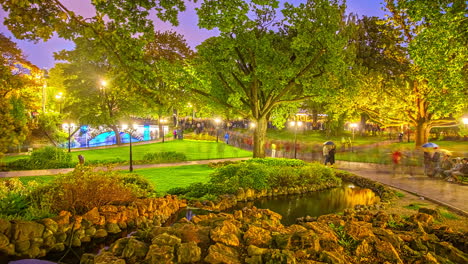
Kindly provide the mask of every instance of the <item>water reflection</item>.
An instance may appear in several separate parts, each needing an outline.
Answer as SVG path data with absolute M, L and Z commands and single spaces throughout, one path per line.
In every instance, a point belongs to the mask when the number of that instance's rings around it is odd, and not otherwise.
M 352 208 L 356 205 L 369 205 L 377 203 L 380 199 L 374 192 L 369 189 L 360 188 L 348 183 L 344 183 L 342 187 L 295 196 L 281 196 L 270 198 L 264 198 L 251 202 L 239 204 L 238 208 L 254 206 L 258 208 L 269 209 L 282 215 L 283 217 L 281 221 L 284 225 L 289 225 L 294 223 L 297 218 L 308 216 L 318 216 L 326 214 L 340 212 L 347 208 Z

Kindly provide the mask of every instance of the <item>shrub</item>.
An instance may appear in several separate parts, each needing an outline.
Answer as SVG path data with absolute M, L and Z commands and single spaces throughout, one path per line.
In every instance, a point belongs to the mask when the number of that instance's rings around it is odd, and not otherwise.
M 244 161 L 247 163 L 256 163 L 263 164 L 269 166 L 281 166 L 296 167 L 300 167 L 305 166 L 308 164 L 307 163 L 301 160 L 296 159 L 276 158 L 255 158 Z
M 125 175 L 121 174 L 116 171 L 95 171 L 89 167 L 77 166 L 74 171 L 68 174 L 58 177 L 43 190 L 43 195 L 49 200 L 40 202 L 50 203 L 51 211 L 56 212 L 64 210 L 79 214 L 85 213 L 95 207 L 111 204 L 126 204 L 134 200 L 138 197 L 149 192 L 151 188 L 150 184 L 141 179 L 136 175 Z
M 34 150 L 29 158 L 21 159 L 10 162 L 6 165 L 9 169 L 18 170 L 47 169 L 66 168 L 74 167 L 76 163 L 71 161 L 71 154 L 62 149 L 53 147 L 45 147 L 40 149 Z
M 158 163 L 173 162 L 182 161 L 186 161 L 187 159 L 186 155 L 184 153 L 174 152 L 156 152 L 152 153 L 147 153 L 143 156 L 143 160 L 145 161 L 149 161 Z

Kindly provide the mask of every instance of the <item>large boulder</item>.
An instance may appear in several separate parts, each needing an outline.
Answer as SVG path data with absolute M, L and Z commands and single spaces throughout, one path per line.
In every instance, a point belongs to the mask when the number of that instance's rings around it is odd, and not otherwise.
M 220 264 L 225 263 L 236 264 L 241 263 L 239 259 L 239 254 L 236 249 L 226 246 L 220 243 L 216 243 L 215 245 L 211 245 L 208 250 L 208 254 L 205 258 L 204 261 L 211 264 Z
M 240 230 L 238 226 L 241 224 L 235 220 L 227 220 L 222 222 L 222 224 L 211 230 L 210 235 L 211 239 L 216 242 L 219 242 L 229 246 L 239 246 L 240 244 Z
M 144 263 L 170 264 L 175 263 L 174 260 L 175 257 L 174 252 L 174 247 L 169 246 L 165 246 L 151 245 L 144 260 Z
M 272 239 L 271 232 L 267 230 L 257 226 L 251 225 L 248 229 L 244 234 L 243 238 L 247 246 L 248 245 L 252 245 L 260 247 L 266 247 L 270 245 Z
M 178 263 L 191 263 L 198 262 L 201 258 L 201 250 L 197 245 L 195 242 L 190 242 L 188 243 L 183 243 L 176 249 L 177 255 Z

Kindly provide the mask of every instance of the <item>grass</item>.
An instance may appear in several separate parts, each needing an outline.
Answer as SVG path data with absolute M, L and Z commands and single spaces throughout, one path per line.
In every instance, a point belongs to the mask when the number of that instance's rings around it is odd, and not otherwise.
M 402 206 L 405 208 L 413 210 L 419 210 L 419 208 L 420 208 L 427 205 L 428 204 L 420 203 L 413 203 L 406 206 Z
M 209 178 L 209 174 L 214 170 L 207 165 L 186 165 L 188 166 L 165 167 L 161 168 L 157 168 L 143 169 L 135 170 L 134 172 L 144 177 L 150 181 L 155 187 L 158 193 L 164 193 L 168 190 L 172 188 L 179 187 L 186 187 L 193 183 L 200 182 L 204 183 L 208 182 Z
M 448 211 L 441 211 L 440 213 L 442 217 L 446 218 L 447 219 L 455 220 L 459 219 L 455 214 L 451 213 Z
M 181 166 L 157 168 L 139 169 L 134 171 L 134 173 L 141 175 L 150 181 L 153 185 L 158 193 L 163 194 L 168 190 L 175 187 L 186 187 L 192 183 L 199 182 L 206 183 L 209 179 L 209 174 L 214 170 L 207 165 L 187 165 L 185 166 Z M 57 176 L 51 175 L 46 176 L 36 176 L 18 177 L 23 184 L 26 184 L 30 181 L 35 181 L 39 183 L 45 183 L 52 180 Z M 0 181 L 4 179 L 10 179 L 8 178 L 0 178 Z
M 184 153 L 187 157 L 188 160 L 204 160 L 224 158 L 252 157 L 252 152 L 236 148 L 232 146 L 221 143 L 206 141 L 175 140 L 162 143 L 155 143 L 151 144 L 135 145 L 132 147 L 133 157 L 134 160 L 141 160 L 146 153 L 153 152 L 157 152 L 172 151 Z M 81 154 L 84 156 L 86 160 L 101 160 L 112 159 L 117 157 L 124 160 L 129 160 L 129 146 L 111 148 L 80 151 L 72 152 L 73 159 L 78 161 L 77 156 Z

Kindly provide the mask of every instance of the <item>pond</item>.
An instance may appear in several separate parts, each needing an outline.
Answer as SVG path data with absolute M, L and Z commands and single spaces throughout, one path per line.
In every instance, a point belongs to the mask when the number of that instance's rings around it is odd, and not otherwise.
M 273 197 L 267 197 L 250 202 L 238 203 L 236 207 L 228 210 L 228 212 L 254 206 L 258 208 L 271 210 L 282 215 L 281 223 L 284 225 L 290 225 L 295 223 L 297 218 L 308 216 L 315 217 L 322 215 L 341 212 L 347 208 L 354 208 L 355 205 L 371 205 L 379 202 L 380 198 L 372 190 L 358 187 L 351 183 L 344 182 L 341 187 L 334 188 L 300 195 L 285 195 Z M 187 217 L 192 217 L 198 214 L 207 214 L 207 211 L 195 209 L 185 209 L 179 212 L 178 218 Z

